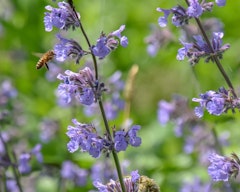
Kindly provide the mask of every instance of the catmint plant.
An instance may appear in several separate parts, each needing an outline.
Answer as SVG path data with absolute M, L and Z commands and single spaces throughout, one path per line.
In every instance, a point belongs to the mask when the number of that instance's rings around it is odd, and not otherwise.
M 55 60 L 62 62 L 72 59 L 78 64 L 82 58 L 91 55 L 92 59 L 92 66 L 86 66 L 77 72 L 66 70 L 64 75 L 60 73 L 57 77 L 61 82 L 58 87 L 57 94 L 60 103 L 70 104 L 71 102 L 78 103 L 86 108 L 85 109 L 97 106 L 101 114 L 105 128 L 104 134 L 92 123 L 85 123 L 79 122 L 76 117 L 72 121 L 73 125 L 69 125 L 67 129 L 67 135 L 70 140 L 67 145 L 67 149 L 71 154 L 77 151 L 86 152 L 94 158 L 99 158 L 103 153 L 108 156 L 112 154 L 118 174 L 119 181 L 110 180 L 110 184 L 105 185 L 95 181 L 95 186 L 101 191 L 106 191 L 115 190 L 124 192 L 137 191 L 143 191 L 154 187 L 154 191 L 159 191 L 158 187 L 152 184 L 152 181 L 142 182 L 139 180 L 140 176 L 137 171 L 133 172 L 131 178 L 123 178 L 121 167 L 118 157 L 118 153 L 126 150 L 129 145 L 136 147 L 140 146 L 142 141 L 138 135 L 141 125 L 133 125 L 122 128 L 115 125 L 110 127 L 108 120 L 115 118 L 117 111 L 123 108 L 123 101 L 120 100 L 120 95 L 119 91 L 123 89 L 121 81 L 119 81 L 119 73 L 109 79 L 110 85 L 99 78 L 98 69 L 100 67 L 97 63 L 97 59 L 103 59 L 119 46 L 127 47 L 128 43 L 128 38 L 122 34 L 127 26 L 122 25 L 116 30 L 107 34 L 102 32 L 97 40 L 95 45 L 91 44 L 87 34 L 84 29 L 80 16 L 76 11 L 72 0 L 68 0 L 68 2 L 63 1 L 58 3 L 58 7 L 46 6 L 47 11 L 44 18 L 45 30 L 50 33 L 55 26 L 57 29 L 67 31 L 71 29 L 75 30 L 79 28 L 87 43 L 88 49 L 83 48 L 82 43 L 65 36 L 64 37 L 58 33 L 56 37 L 60 40 L 54 47 Z M 112 99 L 107 104 L 103 100 L 103 95 L 108 93 L 112 95 Z M 63 168 L 62 174 L 65 178 L 70 177 L 78 177 L 75 173 L 66 173 Z M 72 167 L 72 164 L 66 162 L 63 166 Z M 110 84 L 115 84 L 115 89 L 111 90 Z
M 201 16 L 207 11 L 212 11 L 215 2 L 210 2 L 194 0 L 185 0 L 186 6 L 179 5 L 170 9 L 161 8 L 157 8 L 158 13 L 159 12 L 164 14 L 158 18 L 158 23 L 160 27 L 166 27 L 168 23 L 168 17 L 172 14 L 172 24 L 187 30 L 185 40 L 179 38 L 179 42 L 184 46 L 178 50 L 177 56 L 177 60 L 181 61 L 187 58 L 192 67 L 199 63 L 200 59 L 203 57 L 206 63 L 214 63 L 226 82 L 228 89 L 222 87 L 217 91 L 212 90 L 199 94 L 199 98 L 193 98 L 192 101 L 199 103 L 200 106 L 194 108 L 195 117 L 202 118 L 204 113 L 205 108 L 211 115 L 220 116 L 226 113 L 230 110 L 234 113 L 238 109 L 239 111 L 239 99 L 229 77 L 225 71 L 222 63 L 224 52 L 230 48 L 230 44 L 222 44 L 224 34 L 222 30 L 218 31 L 212 31 L 209 33 L 200 19 Z M 218 151 L 219 153 L 223 153 L 223 148 L 224 144 L 220 142 L 220 136 L 218 136 L 214 126 L 211 130 L 213 137 L 206 139 L 214 142 L 207 147 L 208 151 L 205 148 L 205 152 L 210 153 L 208 159 L 210 162 L 208 169 L 208 173 L 211 177 L 213 181 L 222 181 L 226 182 L 230 180 L 231 177 L 237 177 L 239 170 L 239 158 L 234 152 L 230 158 L 210 151 Z M 185 109 L 181 103 L 176 102 L 180 100 L 175 99 L 174 102 L 169 103 L 163 100 L 159 101 L 158 116 L 159 122 L 164 125 L 171 120 L 175 121 L 176 126 L 181 128 L 180 129 L 179 135 L 183 135 L 182 130 L 186 125 L 191 126 L 191 131 L 194 136 L 195 131 L 200 139 L 200 134 L 199 130 L 201 130 L 201 135 L 207 138 L 206 135 L 204 136 L 202 127 L 206 129 L 206 124 L 193 117 L 194 114 Z M 191 29 L 188 26 L 190 20 L 195 20 L 197 26 L 201 33 L 201 34 L 192 33 Z M 197 141 L 195 137 L 186 139 L 186 149 L 191 152 L 193 149 L 192 145 Z M 216 5 L 220 7 L 225 6 L 226 2 L 225 0 L 221 1 L 215 0 Z M 194 42 L 189 42 L 191 38 Z M 219 27 L 215 29 L 222 29 Z

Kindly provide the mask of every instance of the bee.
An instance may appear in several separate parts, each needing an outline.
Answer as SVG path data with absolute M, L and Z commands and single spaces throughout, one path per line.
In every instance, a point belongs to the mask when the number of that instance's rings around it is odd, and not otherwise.
M 48 62 L 54 58 L 55 54 L 53 50 L 50 50 L 48 51 L 42 55 L 42 56 L 39 60 L 36 65 L 36 69 L 40 69 L 45 65 L 48 70 L 49 70 L 49 68 L 47 64 L 47 62 Z

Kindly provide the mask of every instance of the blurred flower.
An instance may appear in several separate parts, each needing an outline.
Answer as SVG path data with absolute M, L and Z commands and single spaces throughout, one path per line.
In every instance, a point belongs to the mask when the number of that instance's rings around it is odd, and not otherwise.
M 9 100 L 10 99 L 15 98 L 17 95 L 17 90 L 13 87 L 11 82 L 9 80 L 5 80 L 1 83 L 0 88 L 0 105 L 5 105 Z
M 40 124 L 40 130 L 41 132 L 39 136 L 41 140 L 41 141 L 46 143 L 50 141 L 56 134 L 56 133 L 59 128 L 59 126 L 58 122 L 50 119 L 47 119 L 43 120 Z
M 160 48 L 164 45 L 173 40 L 173 36 L 170 30 L 168 29 L 159 29 L 154 25 L 152 26 L 151 27 L 151 34 L 145 38 L 145 42 L 147 45 L 147 51 L 150 56 L 154 57 L 157 53 Z
M 232 176 L 236 177 L 238 174 L 240 166 L 240 161 L 238 157 L 235 153 L 232 154 L 232 158 L 227 157 L 218 155 L 219 154 L 212 153 L 209 157 L 210 165 L 208 168 L 208 173 L 212 178 L 215 181 L 229 181 L 230 177 Z
M 95 102 L 100 98 L 103 91 L 105 91 L 104 84 L 100 83 L 94 79 L 94 77 L 92 72 L 89 67 L 85 67 L 85 68 L 79 71 L 79 73 L 75 73 L 69 70 L 65 71 L 66 76 L 65 76 L 61 74 L 58 75 L 58 79 L 62 80 L 64 82 L 59 84 L 58 89 L 57 96 L 59 97 L 59 101 L 62 102 L 66 103 L 70 103 L 74 97 L 76 98 L 79 103 L 86 105 L 90 105 Z
M 207 192 L 211 191 L 211 187 L 210 184 L 206 184 L 202 183 L 198 177 L 195 177 L 193 181 L 191 182 L 184 182 L 183 186 L 181 187 L 180 192 L 196 192 L 196 190 L 197 188 L 197 191 L 206 192 Z
M 75 164 L 70 161 L 65 161 L 62 163 L 61 174 L 62 178 L 72 181 L 78 186 L 85 186 L 87 182 L 88 171 L 84 169 L 82 169 Z
M 215 0 L 217 5 L 220 6 L 225 6 L 226 2 L 226 0 Z
M 124 47 L 126 47 L 128 44 L 128 40 L 126 36 L 122 36 L 121 34 L 124 29 L 125 29 L 125 25 L 121 25 L 119 29 L 110 33 L 106 36 L 106 35 L 102 33 L 100 37 L 97 41 L 96 46 L 95 44 L 92 48 L 93 54 L 101 59 L 102 59 L 106 56 L 113 50 L 115 50 L 118 46 L 120 40 L 120 45 Z
M 79 61 L 84 55 L 89 54 L 88 52 L 84 51 L 80 45 L 75 41 L 71 39 L 68 39 L 64 38 L 59 34 L 58 33 L 57 37 L 60 41 L 59 43 L 55 45 L 54 50 L 55 56 L 57 61 L 62 62 L 69 58 L 74 58 L 76 59 L 76 63 L 79 63 Z
M 237 97 L 236 99 L 232 97 L 231 96 L 229 91 L 222 87 L 217 92 L 213 91 L 207 91 L 206 93 L 202 94 L 200 94 L 200 98 L 193 98 L 192 101 L 201 103 L 199 107 L 195 107 L 195 113 L 200 119 L 203 115 L 203 109 L 206 108 L 206 109 L 210 114 L 218 116 L 225 112 L 227 112 L 230 108 L 234 113 L 234 108 L 238 108 L 238 110 L 240 106 L 239 104 L 239 100 Z
M 29 164 L 30 158 L 31 160 L 31 155 L 28 153 L 24 153 L 20 155 L 18 163 L 19 163 L 18 168 L 20 173 L 22 174 L 26 174 L 30 172 L 31 170 L 31 168 Z
M 38 144 L 28 153 L 22 153 L 19 158 L 18 163 L 18 168 L 20 173 L 22 174 L 26 174 L 30 173 L 31 170 L 30 161 L 33 155 L 34 156 L 35 156 L 38 162 L 41 163 L 43 162 L 43 158 L 41 152 L 41 146 L 42 145 Z
M 199 62 L 200 58 L 206 58 L 205 61 L 205 62 L 209 62 L 209 60 L 214 61 L 212 56 L 216 56 L 220 59 L 222 59 L 223 55 L 222 54 L 231 46 L 228 44 L 226 44 L 222 46 L 222 41 L 223 33 L 221 32 L 216 32 L 218 33 L 213 33 L 211 41 L 211 47 L 213 48 L 210 48 L 201 35 L 197 35 L 193 36 L 193 37 L 195 41 L 194 43 L 186 43 L 181 41 L 181 42 L 184 47 L 179 49 L 178 51 L 177 58 L 179 60 L 184 60 L 185 56 L 189 58 L 189 62 L 193 65 Z
M 53 26 L 58 28 L 60 29 L 67 30 L 71 27 L 74 29 L 80 26 L 79 19 L 80 19 L 80 15 L 75 13 L 72 8 L 68 3 L 63 1 L 64 2 L 59 2 L 58 5 L 59 8 L 53 8 L 53 7 L 49 5 L 44 8 L 50 12 L 45 12 L 44 23 L 45 25 L 45 29 L 47 32 L 52 31 L 53 27 Z

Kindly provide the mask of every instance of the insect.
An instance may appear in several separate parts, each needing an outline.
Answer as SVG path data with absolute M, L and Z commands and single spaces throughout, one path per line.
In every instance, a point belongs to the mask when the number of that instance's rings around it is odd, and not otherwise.
M 39 60 L 36 65 L 36 69 L 40 69 L 45 65 L 48 70 L 49 70 L 49 68 L 47 64 L 47 62 L 48 62 L 54 58 L 55 54 L 53 50 L 50 50 L 48 51 L 42 55 L 42 56 Z

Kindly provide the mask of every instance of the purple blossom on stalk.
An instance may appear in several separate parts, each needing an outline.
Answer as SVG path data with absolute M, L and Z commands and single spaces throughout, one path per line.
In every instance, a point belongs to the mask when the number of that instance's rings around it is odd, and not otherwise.
M 219 91 L 215 92 L 216 91 L 208 91 L 205 93 L 204 94 L 200 94 L 200 98 L 193 98 L 192 101 L 201 103 L 199 107 L 195 107 L 195 113 L 200 119 L 203 115 L 203 109 L 206 108 L 206 109 L 210 114 L 218 116 L 225 112 L 227 112 L 230 108 L 234 113 L 234 109 L 237 108 L 239 109 L 240 107 L 239 100 L 240 99 L 231 97 L 230 92 L 223 88 L 220 88 Z
M 224 34 L 221 32 L 216 32 L 218 33 L 213 33 L 211 41 L 212 50 L 204 40 L 202 36 L 200 35 L 193 36 L 195 42 L 193 43 L 186 43 L 181 41 L 181 42 L 184 47 L 179 49 L 178 51 L 177 58 L 179 60 L 184 60 L 185 56 L 189 58 L 189 62 L 193 65 L 199 62 L 200 58 L 206 58 L 205 61 L 205 62 L 209 62 L 209 60 L 213 60 L 212 56 L 216 56 L 220 59 L 222 59 L 223 55 L 223 52 L 227 50 L 230 46 L 229 44 L 222 45 L 222 38 Z
M 61 101 L 66 103 L 70 103 L 74 97 L 76 98 L 79 103 L 86 105 L 90 105 L 95 102 L 100 98 L 102 93 L 105 89 L 103 84 L 96 81 L 90 68 L 86 67 L 85 68 L 81 70 L 77 73 L 71 72 L 73 71 L 67 70 L 65 72 L 66 76 L 59 74 L 57 78 L 63 81 L 58 87 L 58 91 L 57 93 Z
M 107 151 L 110 150 L 110 149 L 112 145 L 108 139 L 100 137 L 97 133 L 96 128 L 91 124 L 84 124 L 80 123 L 75 119 L 71 120 L 75 126 L 68 126 L 68 130 L 66 134 L 70 139 L 69 143 L 67 145 L 68 151 L 72 153 L 78 150 L 79 149 L 84 152 L 88 152 L 92 157 L 97 158 L 98 158 L 103 150 Z
M 61 41 L 54 46 L 54 50 L 55 56 L 57 61 L 62 62 L 63 62 L 69 58 L 71 59 L 72 58 L 76 59 L 76 63 L 79 63 L 79 60 L 85 55 L 89 54 L 88 52 L 84 51 L 80 45 L 75 41 L 71 39 L 68 39 L 64 38 L 59 34 L 58 33 L 57 38 Z
M 85 186 L 87 182 L 88 171 L 84 169 L 82 169 L 78 166 L 70 161 L 66 161 L 62 163 L 61 174 L 62 178 L 72 181 L 78 186 Z
M 240 161 L 238 157 L 235 153 L 232 153 L 231 159 L 230 157 L 221 156 L 217 154 L 213 153 L 208 157 L 211 164 L 210 164 L 208 168 L 208 173 L 214 181 L 229 181 L 229 180 L 231 176 L 235 177 L 238 175 L 240 166 Z
M 202 15 L 203 12 L 212 10 L 213 3 L 209 2 L 205 2 L 203 1 L 200 5 L 198 1 L 199 0 L 189 0 L 189 7 L 187 8 L 185 8 L 179 5 L 170 9 L 165 9 L 159 8 L 155 9 L 159 12 L 163 12 L 165 16 L 159 17 L 158 22 L 160 27 L 166 27 L 166 26 L 168 22 L 167 20 L 169 15 L 172 13 L 173 14 L 172 19 L 172 24 L 178 27 L 188 24 L 190 18 L 197 18 Z
M 59 8 L 53 8 L 53 7 L 49 5 L 44 8 L 50 12 L 45 12 L 44 22 L 45 26 L 45 30 L 48 32 L 52 31 L 53 27 L 56 27 L 63 30 L 67 30 L 71 27 L 74 29 L 80 26 L 79 19 L 80 19 L 80 15 L 75 13 L 72 8 L 69 4 L 63 1 L 64 2 L 59 2 L 58 5 Z
M 108 55 L 111 51 L 116 49 L 120 43 L 121 46 L 126 47 L 128 44 L 128 39 L 126 36 L 122 36 L 121 34 L 124 29 L 125 29 L 125 25 L 121 25 L 119 29 L 110 33 L 106 36 L 106 35 L 102 33 L 100 37 L 97 41 L 96 45 L 92 46 L 92 51 L 95 56 L 99 57 L 99 59 L 102 59 Z

